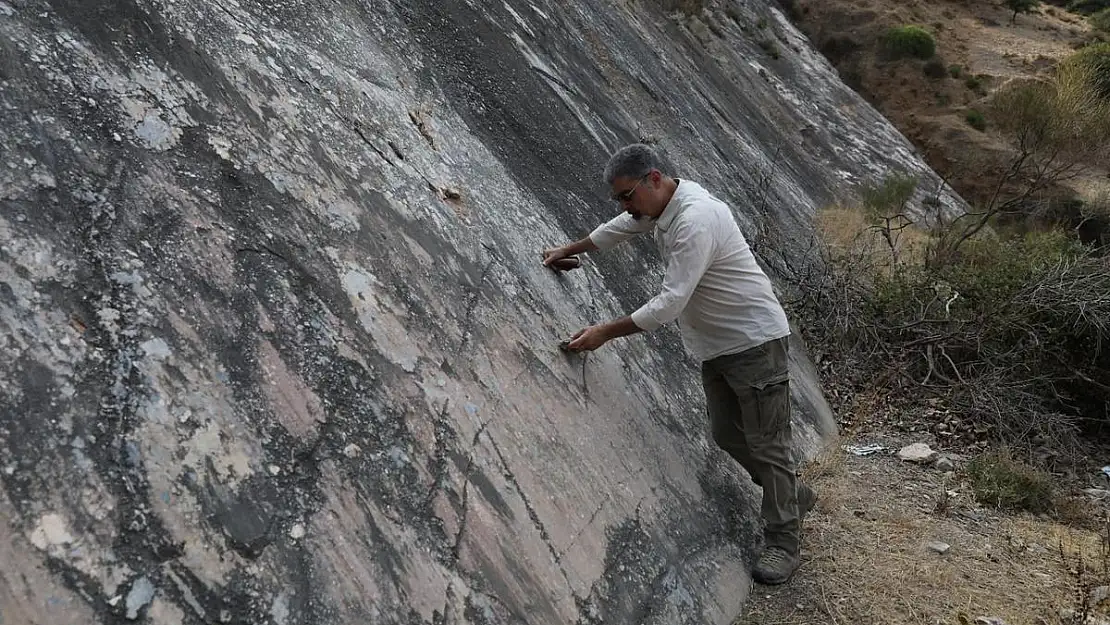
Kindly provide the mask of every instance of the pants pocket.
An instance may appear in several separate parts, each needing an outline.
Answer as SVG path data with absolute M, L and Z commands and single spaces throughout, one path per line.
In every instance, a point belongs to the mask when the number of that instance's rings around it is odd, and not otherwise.
M 790 420 L 790 404 L 789 375 L 785 372 L 752 384 L 753 408 L 756 412 L 757 427 L 760 434 L 766 437 L 777 435 L 789 426 Z

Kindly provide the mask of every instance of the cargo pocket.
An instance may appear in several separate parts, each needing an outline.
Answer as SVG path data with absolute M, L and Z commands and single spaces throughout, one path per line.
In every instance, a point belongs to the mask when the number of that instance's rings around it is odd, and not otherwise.
M 789 372 L 783 372 L 751 384 L 754 397 L 754 407 L 757 412 L 757 426 L 760 434 L 767 436 L 772 436 L 784 430 L 789 423 L 790 415 Z

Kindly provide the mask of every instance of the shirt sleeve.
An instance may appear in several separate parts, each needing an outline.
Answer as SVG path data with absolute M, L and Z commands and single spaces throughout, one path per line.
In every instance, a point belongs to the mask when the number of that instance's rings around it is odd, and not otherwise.
M 714 238 L 707 223 L 684 223 L 678 225 L 660 293 L 643 305 L 631 315 L 632 321 L 644 331 L 652 331 L 676 319 L 685 307 L 706 270 L 712 258 L 714 247 Z
M 601 250 L 606 250 L 638 235 L 650 231 L 656 223 L 648 219 L 637 220 L 627 213 L 622 213 L 616 217 L 594 229 L 589 235 L 591 242 Z

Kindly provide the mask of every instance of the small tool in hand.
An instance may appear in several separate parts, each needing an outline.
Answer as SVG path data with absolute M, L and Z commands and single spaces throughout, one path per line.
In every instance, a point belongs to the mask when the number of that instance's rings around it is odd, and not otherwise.
M 568 271 L 581 267 L 581 260 L 576 256 L 569 256 L 557 260 L 550 263 L 548 266 L 555 270 L 562 271 Z

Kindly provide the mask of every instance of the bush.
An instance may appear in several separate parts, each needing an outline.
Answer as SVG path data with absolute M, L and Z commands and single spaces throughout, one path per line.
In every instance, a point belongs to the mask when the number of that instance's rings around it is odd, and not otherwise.
M 934 37 L 926 30 L 920 27 L 907 25 L 889 30 L 884 37 L 884 43 L 888 51 L 896 57 L 914 57 L 924 60 L 932 58 L 935 54 L 936 49 Z
M 974 76 L 969 76 L 965 79 L 964 83 L 967 88 L 974 91 L 978 91 L 982 86 L 982 81 L 980 77 Z
M 977 430 L 1019 448 L 1045 444 L 1066 450 L 1078 443 L 1081 422 L 1097 427 L 1110 423 L 1110 331 L 1110 258 L 1076 242 L 1071 231 L 1035 232 L 1019 235 L 1000 230 L 967 238 L 966 220 L 977 219 L 978 212 L 953 222 L 941 219 L 927 232 L 914 225 L 907 205 L 916 194 L 914 178 L 895 174 L 881 184 L 865 189 L 855 222 L 844 209 L 821 217 L 820 258 L 812 265 L 774 267 L 796 290 L 784 299 L 790 313 L 802 320 L 808 339 L 824 353 L 838 353 L 837 380 L 889 396 L 892 401 L 916 401 L 927 395 L 944 403 L 931 405 L 941 413 L 959 414 Z M 788 247 L 782 242 L 765 242 L 761 249 Z
M 970 126 L 979 131 L 985 131 L 986 127 L 986 121 L 983 113 L 975 109 L 971 109 L 966 113 L 965 120 Z
M 1083 48 L 1066 59 L 1062 65 L 1063 71 L 1078 74 L 1093 87 L 1096 92 L 1105 99 L 1110 100 L 1110 43 L 1101 43 Z
M 1011 20 L 1011 24 L 1015 22 L 1016 18 L 1019 13 L 1030 13 L 1040 4 L 1039 0 L 1006 0 L 1006 5 L 1013 13 Z
M 1068 10 L 1077 13 L 1088 15 L 1093 14 L 1105 9 L 1110 8 L 1110 0 L 1075 0 L 1068 5 Z
M 1074 55 L 1059 65 L 1055 80 L 1028 82 L 1011 86 L 995 94 L 988 105 L 992 124 L 1010 138 L 1023 157 L 1014 171 L 1014 179 L 1030 176 L 1029 180 L 1044 182 L 1045 172 L 1052 172 L 1057 177 L 1073 177 L 1091 164 L 1105 162 L 1110 156 L 1110 88 L 1110 72 L 1098 74 L 1099 63 L 1105 63 L 1109 45 L 1095 47 Z
M 1027 511 L 1033 513 L 1045 513 L 1053 508 L 1053 491 L 1050 476 L 1016 460 L 1006 450 L 975 457 L 967 466 L 966 473 L 977 500 L 982 504 L 1013 511 Z
M 949 388 L 954 407 L 1010 442 L 1028 443 L 1033 433 L 1060 442 L 1072 442 L 1079 414 L 1105 423 L 1109 419 L 1110 391 L 1099 380 L 1110 380 L 1110 259 L 1098 257 L 1063 232 L 1052 231 L 1011 238 L 979 238 L 966 241 L 955 253 L 873 276 L 861 316 L 869 339 L 909 357 L 903 365 L 915 379 Z
M 962 71 L 962 67 L 958 64 L 954 64 L 948 67 L 949 74 L 952 78 L 957 79 L 961 77 Z
M 1109 33 L 1110 33 L 1110 9 L 1104 9 L 1088 17 L 1093 29 Z
M 946 77 L 947 73 L 947 69 L 942 61 L 938 59 L 932 59 L 923 65 L 923 73 L 929 78 L 935 80 Z

